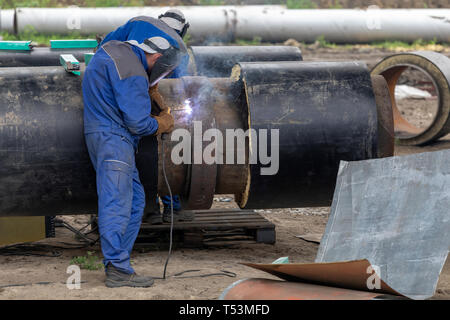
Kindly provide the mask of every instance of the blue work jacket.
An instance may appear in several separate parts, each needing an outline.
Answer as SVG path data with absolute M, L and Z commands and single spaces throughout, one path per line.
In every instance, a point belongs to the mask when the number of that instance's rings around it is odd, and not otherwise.
M 84 105 L 84 130 L 85 134 L 96 132 L 108 132 L 119 135 L 130 141 L 136 149 L 140 137 L 153 134 L 158 130 L 158 122 L 151 115 L 151 100 L 148 92 L 149 86 L 147 71 L 148 67 L 144 51 L 137 47 L 127 43 L 118 41 L 110 41 L 100 47 L 86 68 L 82 84 Z

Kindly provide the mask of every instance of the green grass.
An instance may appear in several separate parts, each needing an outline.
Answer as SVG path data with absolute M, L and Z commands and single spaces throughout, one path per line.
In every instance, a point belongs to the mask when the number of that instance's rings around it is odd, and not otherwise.
M 424 41 L 420 39 L 410 43 L 399 41 L 389 41 L 369 43 L 368 42 L 367 46 L 372 48 L 383 49 L 394 51 L 399 49 L 416 50 L 423 50 L 427 47 L 433 46 L 437 46 L 440 44 L 436 40 L 430 41 Z M 353 47 L 358 46 L 351 44 L 340 44 L 340 45 L 327 41 L 324 36 L 321 36 L 316 40 L 321 47 L 326 48 L 330 48 L 334 49 L 339 48 L 351 49 Z M 440 45 L 446 48 L 450 45 L 445 43 Z
M 9 9 L 19 7 L 66 7 L 70 5 L 76 5 L 82 7 L 107 7 L 130 6 L 146 6 L 154 5 L 154 2 L 150 0 L 84 0 L 80 1 L 70 0 L 21 0 L 17 1 L 11 0 L 0 0 L 0 7 L 3 9 Z
M 409 49 L 413 50 L 414 49 L 431 45 L 436 45 L 438 44 L 436 40 L 430 41 L 424 41 L 420 39 L 418 40 L 417 40 L 412 43 L 408 43 L 400 41 L 390 41 L 380 42 L 372 44 L 374 47 L 391 50 L 398 48 L 402 48 Z
M 225 3 L 225 1 L 221 0 L 199 0 L 198 3 L 200 5 L 205 5 L 203 6 L 212 5 L 224 5 Z
M 259 45 L 261 44 L 261 37 L 255 37 L 251 40 L 236 39 L 235 44 L 238 45 L 244 46 Z
M 91 251 L 87 251 L 87 256 L 77 256 L 72 258 L 70 262 L 71 266 L 73 264 L 78 265 L 81 269 L 92 270 L 90 271 L 96 270 L 100 270 L 104 268 L 103 263 L 100 262 L 100 258 L 92 254 L 95 253 Z
M 96 39 L 96 34 L 88 35 L 81 35 L 77 32 L 74 32 L 68 35 L 47 35 L 38 33 L 33 28 L 29 28 L 17 35 L 6 32 L 0 32 L 0 36 L 6 41 L 29 40 L 33 40 L 33 45 L 40 46 L 49 46 L 50 40 L 67 39 Z M 391 41 L 379 42 L 368 44 L 370 47 L 389 50 L 403 49 L 414 50 L 421 50 L 427 47 L 439 45 L 436 40 L 430 41 L 424 41 L 419 39 L 412 43 L 410 43 L 399 41 Z M 329 48 L 352 48 L 354 45 L 338 45 L 328 41 L 323 35 L 315 40 L 319 43 L 320 47 Z M 251 40 L 236 39 L 235 44 L 238 45 L 259 45 L 263 44 L 261 37 L 256 37 Z M 192 42 L 191 36 L 187 34 L 184 40 L 188 45 Z M 442 44 L 442 46 L 447 47 L 450 45 L 448 44 Z
M 288 9 L 315 9 L 317 8 L 317 4 L 310 0 L 286 0 L 286 5 Z

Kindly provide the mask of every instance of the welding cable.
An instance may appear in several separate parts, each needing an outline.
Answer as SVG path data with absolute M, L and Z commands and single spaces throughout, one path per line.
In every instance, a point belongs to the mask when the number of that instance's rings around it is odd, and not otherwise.
M 63 254 L 58 250 L 77 249 L 83 249 L 90 245 L 88 244 L 78 245 L 73 243 L 61 242 L 57 242 L 65 246 L 60 246 L 55 244 L 33 243 L 22 243 L 9 245 L 0 247 L 0 255 L 7 256 L 26 256 L 49 257 L 58 257 Z M 52 253 L 48 253 L 49 250 Z
M 167 188 L 169 192 L 170 198 L 171 220 L 170 231 L 169 250 L 167 258 L 164 267 L 163 278 L 165 281 L 166 277 L 166 272 L 167 268 L 171 255 L 172 251 L 173 235 L 173 219 L 174 221 L 173 212 L 173 202 L 172 193 L 168 179 L 166 174 L 165 165 L 165 140 L 167 139 L 168 135 L 169 134 L 163 134 L 161 135 L 162 145 L 162 164 L 163 174 Z
M 55 282 L 41 281 L 43 282 L 30 283 L 12 284 L 4 285 L 0 285 L 0 289 L 6 288 L 17 287 L 21 287 L 37 285 L 42 285 L 61 284 L 68 284 L 65 282 Z M 87 281 L 80 281 L 79 283 L 81 284 L 88 283 Z
M 225 276 L 233 278 L 237 276 L 237 274 L 233 272 L 225 270 L 220 270 L 220 272 L 214 273 L 203 274 L 188 276 L 182 276 L 187 273 L 198 272 L 202 270 L 198 269 L 194 269 L 192 270 L 186 270 L 173 275 L 173 278 L 183 279 L 188 278 L 203 278 L 213 276 Z
M 173 237 L 173 225 L 174 221 L 173 212 L 173 201 L 171 188 L 167 177 L 165 165 L 165 141 L 167 140 L 168 134 L 161 134 L 162 148 L 162 169 L 165 183 L 169 192 L 170 200 L 171 202 L 170 206 L 171 212 L 171 220 L 169 242 L 169 250 L 167 258 L 165 262 L 163 276 L 162 278 L 154 277 L 154 279 L 161 279 L 166 280 L 166 274 L 167 268 L 171 255 L 172 251 Z M 197 272 L 202 270 L 196 269 L 194 270 L 186 270 L 176 274 L 171 277 L 174 278 L 182 279 L 187 278 L 203 278 L 213 276 L 219 276 L 236 277 L 236 274 L 232 272 L 220 269 L 221 273 L 214 273 L 204 274 L 189 276 L 181 276 L 184 274 L 192 272 Z
M 48 246 L 39 244 L 21 245 L 14 245 L 0 248 L 0 255 L 5 256 L 25 256 L 46 257 L 59 257 L 63 254 L 52 246 Z M 49 254 L 48 252 L 49 248 L 51 250 Z M 47 253 L 40 253 L 45 251 Z M 41 252 L 36 252 L 40 250 Z
M 84 230 L 92 222 L 92 218 L 88 225 L 85 226 L 78 230 L 69 224 L 60 219 L 55 218 L 55 227 L 62 227 L 66 228 L 74 233 L 79 236 L 84 244 L 80 246 L 72 243 L 58 242 L 66 246 L 61 246 L 49 244 L 35 243 L 22 243 L 5 246 L 0 248 L 0 255 L 9 256 L 26 256 L 49 257 L 58 257 L 62 255 L 62 253 L 56 249 L 64 250 L 67 249 L 82 249 L 95 244 L 99 239 L 91 239 L 86 236 L 90 233 L 94 230 L 92 230 L 85 234 L 80 231 Z M 41 253 L 43 251 L 51 251 L 51 253 Z M 41 252 L 35 252 L 40 250 Z
M 86 236 L 91 232 L 89 232 L 85 234 L 80 231 L 84 229 L 92 222 L 89 223 L 89 224 L 78 230 L 69 224 L 64 221 L 60 219 L 55 218 L 54 223 L 55 221 L 55 227 L 64 227 L 67 229 L 71 231 L 78 236 L 83 240 L 89 245 L 91 246 L 95 244 L 101 238 L 99 237 L 96 239 L 92 239 Z

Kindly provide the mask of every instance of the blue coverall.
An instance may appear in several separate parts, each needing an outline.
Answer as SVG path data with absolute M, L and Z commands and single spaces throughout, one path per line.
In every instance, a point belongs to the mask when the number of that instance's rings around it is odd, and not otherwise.
M 151 115 L 151 101 L 148 91 L 149 83 L 146 71 L 148 67 L 144 51 L 130 44 L 118 41 L 111 41 L 99 48 L 86 69 L 82 85 L 84 105 L 84 128 L 85 138 L 91 160 L 96 171 L 98 202 L 98 222 L 105 267 L 109 263 L 127 274 L 135 272 L 130 264 L 130 254 L 139 231 L 145 203 L 144 192 L 135 163 L 135 154 L 140 137 L 154 134 L 158 128 L 158 123 Z
M 111 32 L 107 35 L 101 43 L 100 46 L 112 40 L 126 41 L 131 40 L 135 40 L 141 44 L 147 38 L 158 36 L 165 38 L 170 44 L 178 48 L 181 45 L 185 45 L 180 43 L 181 37 L 174 36 L 175 30 L 164 28 L 165 24 L 158 19 L 143 16 L 141 17 L 136 17 L 130 20 L 122 26 Z M 189 60 L 189 56 L 186 54 L 183 58 L 180 64 L 171 74 L 168 78 L 178 78 L 187 75 L 187 68 Z M 175 195 L 172 197 L 174 210 L 180 210 L 181 206 L 179 196 Z M 166 208 L 169 208 L 171 204 L 170 196 L 162 196 L 161 200 Z

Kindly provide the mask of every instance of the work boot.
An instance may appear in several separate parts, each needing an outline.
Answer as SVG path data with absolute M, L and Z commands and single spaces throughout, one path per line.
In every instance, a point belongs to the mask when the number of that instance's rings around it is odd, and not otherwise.
M 159 204 L 150 204 L 146 206 L 145 211 L 143 217 L 143 221 L 144 223 L 148 223 L 152 225 L 156 225 L 164 223 L 163 222 L 162 215 L 160 211 L 160 207 Z
M 145 213 L 143 218 L 143 222 L 148 223 L 152 225 L 158 225 L 163 223 L 163 219 L 161 213 L 159 212 L 147 212 L 149 213 Z
M 186 210 L 175 209 L 174 208 L 173 213 L 174 222 L 183 221 L 193 221 L 195 217 L 194 211 Z M 166 206 L 164 207 L 163 216 L 163 221 L 169 223 L 171 222 L 171 210 L 170 206 Z
M 111 264 L 110 262 L 106 268 L 106 276 L 105 285 L 110 288 L 121 287 L 148 287 L 152 286 L 154 282 L 153 278 L 149 277 L 139 276 L 135 273 L 131 274 L 126 273 L 121 271 L 115 267 Z

